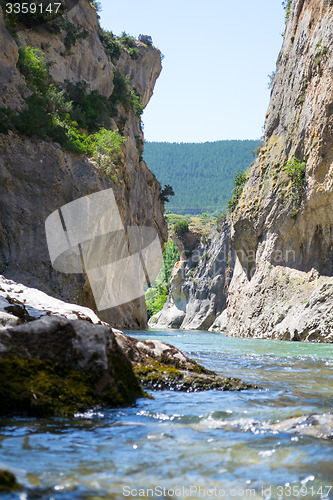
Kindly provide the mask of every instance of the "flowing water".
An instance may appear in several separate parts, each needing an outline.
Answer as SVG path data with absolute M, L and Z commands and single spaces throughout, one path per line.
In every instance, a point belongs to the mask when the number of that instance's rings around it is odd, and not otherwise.
M 0 420 L 0 467 L 14 472 L 25 489 L 16 495 L 3 494 L 0 498 L 82 500 L 141 498 L 246 498 L 267 499 L 302 498 L 333 498 L 333 441 L 269 430 L 268 426 L 278 420 L 306 414 L 332 412 L 333 380 L 333 345 L 228 338 L 223 335 L 204 332 L 164 331 L 131 332 L 137 338 L 153 338 L 171 343 L 205 366 L 220 373 L 256 383 L 262 389 L 237 392 L 210 391 L 201 393 L 181 393 L 166 391 L 154 393 L 155 400 L 141 399 L 133 408 L 88 412 L 73 419 L 34 419 L 20 418 Z

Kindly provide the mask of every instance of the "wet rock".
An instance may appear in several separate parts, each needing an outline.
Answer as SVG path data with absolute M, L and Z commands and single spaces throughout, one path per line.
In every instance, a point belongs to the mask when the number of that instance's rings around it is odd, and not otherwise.
M 100 405 L 113 407 L 131 405 L 143 393 L 135 376 L 130 362 L 117 343 L 112 329 L 105 325 L 94 325 L 89 322 L 80 320 L 69 320 L 64 318 L 50 316 L 8 329 L 0 331 L 0 410 L 2 414 L 23 413 L 31 415 L 72 415 L 79 411 Z
M 315 414 L 305 416 L 290 418 L 271 425 L 270 429 L 280 432 L 287 432 L 310 436 L 321 439 L 326 439 L 333 440 L 333 414 L 326 413 L 321 415 Z
M 14 490 L 21 489 L 21 487 L 17 482 L 15 475 L 8 471 L 0 469 L 0 492 L 12 491 Z
M 132 362 L 134 371 L 144 388 L 155 390 L 166 389 L 179 391 L 194 392 L 216 389 L 224 391 L 229 390 L 237 390 L 235 391 L 257 388 L 252 384 L 248 384 L 238 379 L 225 377 L 216 374 L 215 372 L 208 370 L 186 356 L 180 351 L 171 345 L 154 340 L 140 340 L 132 338 L 117 331 L 116 335 L 117 341 Z

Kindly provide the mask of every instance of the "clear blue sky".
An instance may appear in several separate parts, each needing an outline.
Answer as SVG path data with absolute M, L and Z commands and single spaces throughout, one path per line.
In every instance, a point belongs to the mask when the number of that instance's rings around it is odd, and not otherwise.
M 277 57 L 282 44 L 281 34 L 284 29 L 284 11 L 281 4 L 283 0 L 239 0 L 235 2 L 228 0 L 170 0 L 166 1 L 152 0 L 102 0 L 101 26 L 119 35 L 123 30 L 136 37 L 141 33 L 151 35 L 155 46 L 164 54 L 163 69 L 155 87 L 154 94 L 143 115 L 145 139 L 149 141 L 184 142 L 201 142 L 228 139 L 260 139 L 269 100 L 268 77 L 275 69 Z

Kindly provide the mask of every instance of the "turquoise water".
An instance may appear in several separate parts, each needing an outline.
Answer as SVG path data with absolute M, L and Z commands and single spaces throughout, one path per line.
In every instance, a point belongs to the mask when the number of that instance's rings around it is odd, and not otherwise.
M 21 418 L 0 420 L 0 467 L 13 471 L 25 488 L 21 493 L 13 495 L 0 495 L 0 499 L 71 499 L 180 498 L 252 498 L 261 499 L 308 498 L 333 498 L 333 446 L 333 442 L 283 432 L 275 433 L 266 426 L 284 418 L 306 414 L 332 412 L 333 380 L 333 345 L 228 338 L 220 334 L 176 331 L 161 332 L 151 331 L 130 333 L 139 338 L 153 338 L 173 344 L 207 367 L 220 373 L 260 385 L 260 390 L 229 392 L 180 393 L 169 391 L 154 393 L 155 400 L 140 399 L 135 406 L 127 409 L 92 411 L 72 419 L 33 419 Z

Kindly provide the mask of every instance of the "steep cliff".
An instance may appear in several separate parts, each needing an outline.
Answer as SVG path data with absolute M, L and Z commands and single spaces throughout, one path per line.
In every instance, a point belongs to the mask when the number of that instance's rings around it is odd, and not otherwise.
M 181 262 L 173 274 L 168 301 L 157 319 L 157 326 L 176 326 L 224 331 L 234 336 L 327 342 L 333 342 L 333 23 L 333 3 L 326 0 L 292 0 L 288 6 L 283 45 L 277 63 L 266 120 L 263 146 L 249 173 L 248 180 L 228 217 L 230 221 L 232 245 L 236 253 L 235 260 L 229 258 L 217 272 L 210 273 L 219 260 L 219 255 L 229 238 L 224 229 L 220 235 L 212 233 L 211 241 L 201 253 L 206 255 L 206 263 L 201 262 L 197 269 L 191 269 L 191 261 Z
M 278 58 L 269 107 L 266 117 L 264 144 L 257 160 L 254 164 L 238 205 L 233 216 L 232 237 L 237 256 L 235 272 L 229 289 L 228 306 L 228 330 L 231 335 L 252 336 L 293 340 L 333 341 L 333 113 L 333 3 L 325 0 L 292 0 L 289 5 L 283 46 Z
M 224 223 L 211 232 L 208 238 L 202 238 L 192 251 L 189 257 L 185 258 L 185 253 L 182 249 L 182 241 L 177 241 L 183 259 L 175 265 L 171 277 L 169 288 L 169 296 L 162 310 L 148 321 L 150 326 L 160 328 L 174 328 L 204 330 L 209 329 L 218 330 L 225 326 L 225 314 L 221 317 L 225 310 L 227 293 L 233 270 L 235 258 L 235 253 L 231 244 L 229 223 Z
M 153 92 L 153 88 L 161 70 L 161 54 L 155 47 L 135 41 L 135 58 L 127 50 L 123 50 L 118 59 L 111 60 L 100 39 L 98 20 L 93 2 L 81 0 L 74 7 L 65 12 L 59 29 L 52 30 L 46 25 L 29 28 L 21 26 L 14 38 L 10 34 L 0 12 L 0 38 L 3 49 L 0 59 L 1 97 L 3 108 L 19 111 L 26 108 L 26 97 L 32 94 L 25 78 L 18 68 L 19 47 L 31 47 L 42 50 L 53 85 L 60 88 L 65 84 L 83 85 L 87 93 L 96 92 L 108 102 L 113 99 L 112 113 L 109 117 L 109 128 L 121 133 L 124 141 L 118 159 L 111 174 L 85 155 L 64 150 L 57 142 L 17 133 L 15 127 L 6 134 L 0 134 L 0 212 L 0 272 L 5 276 L 35 287 L 59 298 L 96 309 L 90 287 L 85 275 L 59 273 L 52 268 L 48 252 L 45 234 L 45 220 L 55 210 L 76 199 L 111 187 L 115 195 L 123 225 L 149 226 L 157 229 L 162 243 L 167 239 L 167 229 L 163 215 L 163 205 L 159 199 L 160 185 L 142 159 L 143 135 L 139 113 L 121 99 L 116 100 L 115 78 L 120 75 L 131 87 L 139 97 L 141 107 L 146 106 Z M 100 317 L 115 326 L 124 328 L 143 327 L 146 323 L 146 307 L 142 298 L 118 307 L 101 312 Z

